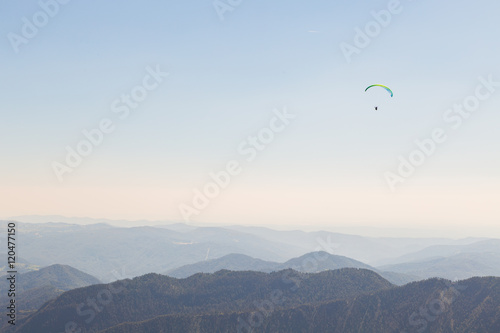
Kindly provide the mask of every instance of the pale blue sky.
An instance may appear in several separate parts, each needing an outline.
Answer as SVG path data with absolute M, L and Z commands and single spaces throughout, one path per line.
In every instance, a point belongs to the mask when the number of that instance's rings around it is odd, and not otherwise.
M 205 186 L 209 172 L 220 170 L 230 159 L 243 160 L 236 150 L 239 143 L 268 124 L 273 109 L 287 107 L 297 118 L 251 163 L 244 164 L 244 171 L 193 221 L 231 223 L 357 224 L 382 225 L 453 223 L 481 223 L 492 226 L 500 218 L 500 210 L 491 201 L 499 195 L 500 175 L 499 144 L 500 88 L 456 131 L 441 119 L 445 110 L 474 93 L 479 77 L 491 75 L 500 82 L 498 31 L 498 1 L 401 1 L 402 11 L 348 64 L 338 46 L 343 42 L 352 43 L 356 27 L 363 29 L 372 18 L 370 11 L 386 9 L 390 1 L 244 1 L 220 21 L 211 1 L 72 1 L 59 7 L 59 12 L 16 54 L 7 37 L 10 32 L 21 34 L 23 16 L 29 19 L 41 9 L 37 1 L 0 1 L 0 87 L 2 94 L 0 151 L 3 157 L 0 166 L 1 199 L 8 204 L 1 207 L 0 215 L 51 214 L 113 218 L 142 218 L 180 220 L 178 204 L 191 202 L 193 189 Z M 393 194 L 383 178 L 384 172 L 396 170 L 399 155 L 407 155 L 415 148 L 414 139 L 429 137 L 433 127 L 444 127 L 450 138 Z M 94 127 L 105 117 L 115 120 L 116 130 L 60 184 L 50 163 L 64 160 L 66 146 L 75 146 L 83 137 L 80 131 Z M 147 66 L 158 66 L 171 75 L 124 121 L 111 112 L 111 103 L 143 80 Z M 376 113 L 364 87 L 375 82 L 388 85 L 394 90 L 394 99 L 377 98 L 382 104 Z

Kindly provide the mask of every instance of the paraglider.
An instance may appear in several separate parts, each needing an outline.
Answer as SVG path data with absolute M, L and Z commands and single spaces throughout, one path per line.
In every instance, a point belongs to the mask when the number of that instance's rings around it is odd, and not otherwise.
M 388 92 L 389 92 L 391 97 L 393 97 L 393 93 L 391 89 L 389 87 L 379 84 L 376 84 L 368 86 L 365 90 L 365 92 L 369 89 L 373 87 L 379 87 L 383 88 Z M 378 110 L 378 106 L 375 106 L 375 110 Z

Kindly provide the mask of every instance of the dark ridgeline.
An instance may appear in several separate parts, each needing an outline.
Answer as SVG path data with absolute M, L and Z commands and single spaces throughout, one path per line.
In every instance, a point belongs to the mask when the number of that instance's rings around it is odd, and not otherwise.
M 313 274 L 301 273 L 291 270 L 269 273 L 247 271 L 243 272 L 220 271 L 214 274 L 197 274 L 185 279 L 177 279 L 157 274 L 149 274 L 130 280 L 118 281 L 108 285 L 100 284 L 69 291 L 44 305 L 41 309 L 18 325 L 18 332 L 54 333 L 64 331 L 65 324 L 72 321 L 84 332 L 105 329 L 126 322 L 140 322 L 164 315 L 193 315 L 230 313 L 236 311 L 253 311 L 257 309 L 257 304 L 270 300 L 276 309 L 291 307 L 304 304 L 352 297 L 393 287 L 393 285 L 372 271 L 359 269 L 341 269 Z M 77 312 L 78 305 L 88 303 L 88 299 L 96 301 L 93 305 L 85 305 L 79 308 L 81 316 Z
M 229 313 L 225 314 L 192 316 L 182 315 L 169 315 L 138 323 L 126 323 L 101 331 L 101 333 L 138 333 L 155 332 L 170 333 L 179 332 L 194 333 L 231 332 L 302 333 L 405 333 L 418 332 L 441 333 L 465 333 L 476 332 L 493 333 L 500 332 L 500 278 L 486 277 L 470 279 L 453 284 L 449 281 L 440 279 L 432 279 L 413 283 L 347 299 L 304 305 L 273 311 L 261 321 L 254 315 L 254 326 L 250 325 L 252 313 Z
M 49 302 L 33 315 L 19 323 L 17 332 L 32 333 L 64 332 L 64 326 L 71 322 L 74 328 L 84 333 L 93 332 L 107 333 L 176 332 L 199 333 L 208 332 L 265 332 L 273 333 L 314 332 L 408 332 L 500 332 L 500 278 L 489 277 L 473 278 L 455 283 L 442 279 L 432 279 L 411 283 L 401 287 L 394 286 L 373 271 L 353 268 L 345 268 L 337 270 L 310 274 L 287 270 L 272 273 L 220 271 L 214 274 L 197 274 L 185 279 L 178 279 L 156 274 L 149 274 L 130 280 L 124 280 L 109 284 L 96 285 L 69 291 Z M 99 294 L 106 304 L 97 303 L 99 311 L 91 315 L 90 306 L 80 308 L 82 316 L 76 313 L 77 306 L 91 299 L 98 300 Z M 106 290 L 114 292 L 107 292 L 111 297 L 105 298 Z

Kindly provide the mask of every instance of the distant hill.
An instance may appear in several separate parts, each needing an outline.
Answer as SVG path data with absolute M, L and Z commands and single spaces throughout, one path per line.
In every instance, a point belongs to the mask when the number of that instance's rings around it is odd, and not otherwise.
M 500 277 L 500 253 L 490 252 L 486 253 L 461 253 L 447 257 L 439 257 L 426 260 L 379 267 L 379 269 L 418 276 L 422 278 L 439 277 L 450 279 L 464 279 L 476 276 L 495 276 Z
M 302 305 L 285 309 L 276 309 L 251 312 L 235 312 L 220 314 L 206 314 L 197 316 L 181 314 L 161 316 L 142 322 L 122 323 L 99 333 L 142 333 L 153 332 L 172 333 L 251 332 L 288 333 L 352 333 L 356 332 L 369 333 L 375 332 L 380 333 L 432 332 L 439 333 L 500 332 L 500 278 L 475 278 L 453 284 L 449 281 L 437 279 L 416 282 L 407 285 L 347 299 L 330 301 L 322 303 Z
M 157 274 L 150 274 L 130 280 L 123 280 L 107 285 L 95 285 L 66 292 L 56 299 L 49 302 L 31 316 L 19 323 L 17 332 L 26 332 L 49 333 L 62 331 L 66 323 L 72 321 L 82 329 L 82 333 L 94 330 L 102 330 L 126 322 L 139 322 L 170 314 L 189 314 L 193 315 L 226 313 L 236 311 L 252 311 L 261 305 L 279 308 L 291 307 L 303 304 L 349 298 L 393 287 L 393 285 L 372 271 L 357 269 L 342 269 L 314 274 L 301 273 L 291 270 L 270 273 L 254 272 L 238 272 L 222 271 L 212 274 L 197 274 L 185 279 L 177 279 Z M 78 305 L 89 299 L 98 299 L 96 295 L 103 295 L 106 290 L 117 291 L 103 304 L 96 304 L 100 312 L 92 311 L 90 305 L 80 308 L 80 316 L 76 311 Z
M 36 310 L 42 305 L 48 301 L 55 298 L 64 292 L 73 289 L 100 283 L 100 281 L 94 277 L 69 266 L 65 265 L 53 265 L 48 267 L 42 268 L 40 270 L 17 274 L 16 279 L 16 301 L 18 305 L 18 313 L 20 318 Z M 2 307 L 9 301 L 6 297 L 8 284 L 0 283 L 0 300 Z
M 447 257 L 463 253 L 495 253 L 500 254 L 500 239 L 489 239 L 475 242 L 471 244 L 439 245 L 435 245 L 427 247 L 419 251 L 406 254 L 399 257 L 388 260 L 384 260 L 385 264 L 378 265 L 378 266 L 403 263 L 414 262 L 432 259 L 434 258 Z
M 343 268 L 359 268 L 368 269 L 376 272 L 392 283 L 400 285 L 418 280 L 418 278 L 407 274 L 391 272 L 383 272 L 361 262 L 347 257 L 330 254 L 326 252 L 312 252 L 299 257 L 291 259 L 283 263 L 264 261 L 239 254 L 232 254 L 216 259 L 208 260 L 193 264 L 183 266 L 165 273 L 167 275 L 178 278 L 184 278 L 199 273 L 213 273 L 219 270 L 224 269 L 235 271 L 254 271 L 269 272 L 287 269 L 293 269 L 300 272 L 315 273 L 327 270 L 333 270 Z
M 344 256 L 334 255 L 323 251 L 306 254 L 297 258 L 291 259 L 280 265 L 278 269 L 290 268 L 305 272 L 317 272 L 327 270 L 333 270 L 343 268 L 361 268 L 374 270 L 372 267 L 359 261 Z
M 167 271 L 165 274 L 172 277 L 179 278 L 186 278 L 198 273 L 214 273 L 220 270 L 241 271 L 254 271 L 267 272 L 276 271 L 276 268 L 281 264 L 273 262 L 258 259 L 242 254 L 229 254 L 220 258 L 207 260 L 199 262 L 193 264 L 185 265 L 175 269 Z
M 18 275 L 18 281 L 16 287 L 19 292 L 48 285 L 52 286 L 57 289 L 65 291 L 81 287 L 85 287 L 94 284 L 102 283 L 98 279 L 92 276 L 70 266 L 57 264 L 42 268 L 40 270 L 24 273 Z

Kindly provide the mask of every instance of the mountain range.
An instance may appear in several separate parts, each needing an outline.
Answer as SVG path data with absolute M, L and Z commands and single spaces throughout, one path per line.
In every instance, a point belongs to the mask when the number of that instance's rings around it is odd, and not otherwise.
M 346 268 L 318 273 L 302 273 L 290 269 L 272 273 L 219 271 L 213 274 L 200 273 L 185 279 L 177 279 L 157 274 L 148 274 L 137 278 L 117 281 L 110 284 L 100 284 L 68 291 L 45 304 L 35 313 L 19 322 L 15 329 L 11 327 L 6 332 L 36 333 L 62 332 L 67 329 L 84 333 L 199 332 L 308 332 L 498 332 L 500 328 L 500 278 L 490 277 L 478 277 L 456 282 L 436 278 L 411 283 L 400 287 L 393 285 L 374 272 L 366 269 Z
M 259 227 L 196 227 L 178 224 L 149 227 L 122 228 L 105 224 L 77 225 L 58 223 L 46 223 L 40 224 L 18 223 L 19 240 L 22 244 L 24 260 L 30 263 L 26 270 L 57 264 L 69 265 L 94 276 L 105 282 L 138 276 L 149 273 L 164 273 L 185 265 L 198 263 L 207 260 L 220 258 L 230 254 L 242 254 L 259 260 L 283 263 L 289 260 L 312 252 L 323 251 L 340 256 L 347 257 L 377 268 L 381 265 L 400 263 L 404 255 L 411 257 L 422 250 L 422 255 L 433 246 L 443 247 L 481 248 L 483 242 L 491 242 L 491 246 L 499 248 L 494 242 L 499 240 L 490 240 L 470 238 L 457 240 L 437 238 L 385 238 L 365 237 L 327 232 L 280 231 Z M 426 255 L 435 255 L 431 252 Z
M 80 225 L 57 223 L 32 224 L 19 222 L 16 242 L 23 256 L 16 264 L 19 269 L 17 280 L 18 321 L 16 327 L 2 326 L 2 332 L 124 332 L 396 332 L 497 332 L 499 313 L 500 239 L 391 238 L 367 237 L 327 232 L 281 231 L 258 227 L 198 227 L 181 224 L 124 228 L 106 224 Z M 2 305 L 6 303 L 6 291 L 0 287 Z
M 288 270 L 270 273 L 254 272 L 234 272 L 222 270 L 213 274 L 197 274 L 185 279 L 177 279 L 157 274 L 148 274 L 137 278 L 117 281 L 106 285 L 100 284 L 72 290 L 45 304 L 36 313 L 18 323 L 16 332 L 27 332 L 48 333 L 64 331 L 66 323 L 71 322 L 84 332 L 99 331 L 127 322 L 140 322 L 164 315 L 185 315 L 218 314 L 239 311 L 253 311 L 256 307 L 272 305 L 277 308 L 286 308 L 308 303 L 347 298 L 393 287 L 390 283 L 372 271 L 356 269 L 342 269 L 312 274 L 304 273 Z

